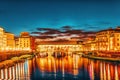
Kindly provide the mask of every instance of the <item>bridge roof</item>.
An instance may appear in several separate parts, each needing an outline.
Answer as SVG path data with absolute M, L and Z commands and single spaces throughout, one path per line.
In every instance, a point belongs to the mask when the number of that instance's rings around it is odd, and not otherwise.
M 41 41 L 36 44 L 40 45 L 73 45 L 78 44 L 77 41 Z

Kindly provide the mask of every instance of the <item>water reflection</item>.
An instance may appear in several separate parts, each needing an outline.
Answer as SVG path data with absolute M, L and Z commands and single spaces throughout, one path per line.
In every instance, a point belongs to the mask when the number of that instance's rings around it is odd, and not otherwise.
M 39 58 L 37 59 L 37 63 L 38 67 L 41 72 L 52 72 L 50 73 L 54 72 L 56 78 L 57 74 L 61 74 L 63 76 L 61 76 L 62 78 L 67 77 L 67 74 L 71 75 L 73 79 L 74 78 L 78 79 L 80 78 L 90 80 L 119 80 L 120 78 L 120 72 L 118 72 L 120 68 L 120 64 L 111 62 L 108 62 L 96 60 L 92 60 L 84 58 L 79 57 L 78 55 L 75 55 L 72 57 L 69 56 L 64 58 L 58 59 L 51 57 L 43 58 Z M 44 75 L 43 77 L 45 77 Z
M 92 60 L 85 58 L 83 58 L 77 55 L 72 55 L 74 56 L 67 56 L 63 58 L 59 58 L 49 57 L 51 56 L 44 58 L 33 58 L 33 60 L 26 60 L 25 62 L 17 63 L 15 66 L 3 69 L 0 69 L 0 79 L 3 80 L 22 80 L 38 80 L 42 79 L 49 80 L 55 79 L 56 80 L 69 80 L 67 79 L 74 80 L 120 80 L 120 64 L 118 63 L 112 62 L 108 62 L 97 60 Z
M 30 80 L 30 71 L 32 71 L 32 69 L 30 69 L 31 65 L 31 61 L 25 61 L 25 63 L 21 62 L 23 63 L 17 63 L 15 66 L 3 69 L 0 69 L 0 80 L 9 80 L 7 79 L 12 80 Z

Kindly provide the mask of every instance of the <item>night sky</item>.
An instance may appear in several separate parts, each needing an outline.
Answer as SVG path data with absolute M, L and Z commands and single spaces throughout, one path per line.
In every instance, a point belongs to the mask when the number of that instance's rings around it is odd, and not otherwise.
M 11 32 L 17 35 L 18 35 L 23 31 L 36 32 L 38 28 L 44 28 L 61 29 L 62 26 L 70 26 L 74 29 L 85 31 L 97 31 L 109 28 L 110 27 L 116 28 L 115 27 L 120 25 L 120 1 L 118 0 L 90 0 L 67 0 L 32 0 L 0 0 L 0 26 L 2 26 L 6 31 Z

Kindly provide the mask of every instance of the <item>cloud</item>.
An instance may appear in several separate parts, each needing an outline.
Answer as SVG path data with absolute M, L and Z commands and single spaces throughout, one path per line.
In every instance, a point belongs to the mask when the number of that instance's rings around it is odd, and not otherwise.
M 36 38 L 42 39 L 46 39 L 55 38 L 55 36 L 36 36 Z
M 52 30 L 42 33 L 48 35 L 53 34 L 60 34 L 62 32 L 55 30 L 57 31 L 53 30 Z
M 95 32 L 86 32 L 82 30 L 78 29 L 74 29 L 70 26 L 64 26 L 59 29 L 49 28 L 36 28 L 37 31 L 34 31 L 30 34 L 36 34 L 37 36 L 36 37 L 40 39 L 46 39 L 50 38 L 48 39 L 56 38 L 57 41 L 57 38 L 61 37 L 62 38 L 66 40 L 68 39 L 66 38 L 72 38 L 70 37 L 74 38 L 79 39 L 86 36 L 95 36 L 92 34 L 95 34 Z
M 37 28 L 37 30 L 42 31 L 46 31 L 55 30 L 57 29 L 47 28 Z
M 36 34 L 40 35 L 42 33 L 40 32 L 31 32 L 31 34 Z
M 71 30 L 73 28 L 70 26 L 65 26 L 61 27 L 63 30 Z
M 79 39 L 84 37 L 71 37 L 71 39 Z
M 60 28 L 62 29 L 58 29 L 48 28 L 37 28 L 38 31 L 41 31 L 39 32 L 32 32 L 32 34 L 36 34 L 47 35 L 51 35 L 55 34 L 60 35 L 69 35 L 78 34 L 82 33 L 82 30 L 72 29 L 72 27 L 68 26 L 64 26 L 62 27 Z
M 82 33 L 82 30 L 67 30 L 63 33 L 75 34 L 78 34 Z
M 48 35 L 59 34 L 62 32 L 56 29 L 48 28 L 37 28 L 38 31 L 41 31 L 41 33 L 39 34 L 44 35 Z

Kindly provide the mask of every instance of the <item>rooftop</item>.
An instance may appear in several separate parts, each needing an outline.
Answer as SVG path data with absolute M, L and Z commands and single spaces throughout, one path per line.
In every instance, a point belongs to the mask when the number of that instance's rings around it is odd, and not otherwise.
M 71 45 L 78 44 L 78 42 L 76 41 L 41 41 L 36 43 L 39 45 Z

